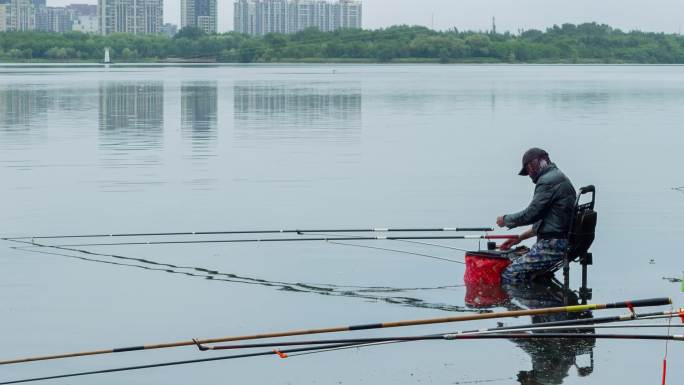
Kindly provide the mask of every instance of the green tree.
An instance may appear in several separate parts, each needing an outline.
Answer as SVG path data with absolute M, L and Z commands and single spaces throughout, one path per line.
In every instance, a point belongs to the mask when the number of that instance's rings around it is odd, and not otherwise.
M 172 37 L 175 39 L 186 39 L 195 40 L 203 37 L 206 33 L 202 30 L 198 28 L 194 27 L 183 27 Z

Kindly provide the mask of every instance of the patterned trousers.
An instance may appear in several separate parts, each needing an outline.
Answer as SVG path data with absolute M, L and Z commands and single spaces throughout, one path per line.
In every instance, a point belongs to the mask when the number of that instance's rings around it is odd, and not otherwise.
M 568 243 L 567 239 L 545 239 L 537 241 L 532 247 L 529 252 L 521 256 L 516 256 L 512 259 L 512 263 L 502 272 L 502 278 L 504 282 L 513 282 L 530 281 L 535 274 L 549 269 L 562 260 L 567 249 Z

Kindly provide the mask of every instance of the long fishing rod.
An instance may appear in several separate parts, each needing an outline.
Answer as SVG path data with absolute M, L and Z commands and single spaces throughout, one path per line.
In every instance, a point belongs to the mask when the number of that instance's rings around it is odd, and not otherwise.
M 312 329 L 304 329 L 257 334 L 205 339 L 196 341 L 190 340 L 108 349 L 30 357 L 0 361 L 0 365 L 76 357 L 155 349 L 171 348 L 194 345 L 198 342 L 202 344 L 208 344 L 237 341 L 282 337 L 328 333 L 412 326 L 469 321 L 488 319 L 517 317 L 561 313 L 573 313 L 594 310 L 625 308 L 633 309 L 639 307 L 663 306 L 671 304 L 671 298 L 653 298 L 602 304 L 592 304 L 521 310 L 463 315 L 448 317 L 399 321 Z
M 499 332 L 517 332 L 523 330 L 551 330 L 556 329 L 565 330 L 569 330 L 581 328 L 622 327 L 621 325 L 611 325 L 601 326 L 607 323 L 611 323 L 627 321 L 634 321 L 653 320 L 667 318 L 669 319 L 679 317 L 684 323 L 684 308 L 677 311 L 670 311 L 651 313 L 645 313 L 638 315 L 634 312 L 624 315 L 607 317 L 587 318 L 571 320 L 545 322 L 534 324 L 512 326 L 473 330 L 459 333 L 476 333 L 489 332 L 494 333 Z M 329 347 L 329 349 L 325 349 L 297 354 L 297 356 L 311 354 L 324 353 L 334 351 L 392 344 L 406 342 L 405 341 L 390 341 L 370 343 L 359 343 L 349 344 L 339 347 Z M 660 325 L 665 328 L 676 327 L 669 323 Z M 625 327 L 641 327 L 641 325 L 630 325 Z M 684 327 L 684 325 L 677 325 L 677 327 Z
M 518 235 L 465 235 L 461 236 L 366 236 L 346 237 L 342 236 L 338 237 L 280 238 L 262 238 L 240 239 L 224 239 L 169 241 L 154 241 L 120 242 L 87 243 L 73 244 L 44 245 L 27 241 L 23 241 L 15 239 L 7 239 L 9 240 L 23 242 L 40 246 L 73 247 L 115 246 L 148 245 L 181 244 L 231 243 L 290 242 L 315 241 L 352 241 L 375 240 L 444 240 L 467 239 L 485 239 L 489 240 L 502 239 L 517 239 Z
M 453 336 L 461 337 L 484 335 L 504 335 L 512 333 L 533 332 L 543 332 L 573 330 L 614 329 L 623 328 L 682 328 L 684 325 L 652 324 L 642 324 L 638 325 L 584 325 L 522 328 L 514 331 L 509 330 L 495 331 L 476 331 L 464 332 L 460 331 L 448 333 L 436 334 L 420 336 L 400 337 L 355 338 L 347 339 L 334 339 L 291 341 L 230 345 L 208 346 L 203 345 L 198 342 L 196 345 L 200 351 L 219 350 L 230 350 L 273 347 L 312 345 L 358 344 L 363 345 L 387 342 L 400 342 L 424 340 L 439 339 L 459 339 Z
M 307 232 L 314 233 L 328 232 L 333 233 L 366 232 L 489 232 L 495 229 L 488 227 L 435 227 L 433 228 L 358 228 L 336 229 L 289 229 L 267 230 L 241 230 L 219 231 L 179 232 L 124 233 L 104 234 L 64 235 L 33 236 L 19 237 L 13 237 L 1 238 L 5 240 L 36 239 L 54 239 L 77 238 L 95 238 L 118 237 L 162 236 L 178 236 L 201 235 L 217 235 L 240 234 L 265 234 L 286 233 L 295 234 Z
M 295 353 L 316 351 L 347 347 L 356 344 L 337 344 L 332 346 L 328 345 L 281 350 L 275 350 L 235 355 L 169 362 L 124 367 L 91 371 L 73 373 L 0 382 L 0 385 L 5 385 L 38 381 L 118 372 L 182 365 L 252 357 L 277 355 L 282 358 L 287 358 L 289 354 Z M 509 339 L 612 339 L 635 340 L 675 340 L 680 341 L 684 340 L 684 335 L 644 335 L 622 334 L 594 334 L 572 333 L 539 333 L 535 334 L 525 333 L 507 333 L 505 334 L 459 335 L 428 336 L 410 337 L 399 337 L 394 339 L 402 339 L 409 341 L 442 340 L 448 341 L 457 340 Z
M 610 328 L 680 328 L 684 325 L 656 324 L 628 324 L 627 321 L 637 321 L 667 318 L 684 317 L 684 309 L 677 312 L 660 312 L 644 314 L 640 316 L 633 313 L 618 316 L 559 321 L 531 324 L 459 331 L 452 332 L 447 334 L 471 335 L 518 332 L 553 331 Z M 368 338 L 363 341 L 358 341 L 364 339 L 338 339 L 303 341 L 283 341 L 263 343 L 229 345 L 217 346 L 205 346 L 195 339 L 195 344 L 201 351 L 214 350 L 229 350 L 249 348 L 293 346 L 298 345 L 313 345 L 347 343 L 358 343 L 364 345 L 369 343 L 401 341 L 401 339 L 387 338 Z M 440 336 L 446 333 L 422 336 Z M 615 324 L 625 322 L 625 325 Z

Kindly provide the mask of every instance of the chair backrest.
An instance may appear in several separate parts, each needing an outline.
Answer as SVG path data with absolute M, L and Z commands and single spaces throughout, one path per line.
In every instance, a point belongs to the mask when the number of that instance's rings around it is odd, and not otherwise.
M 595 238 L 595 233 L 597 221 L 597 213 L 594 209 L 595 203 L 595 187 L 592 185 L 580 188 L 575 205 L 575 215 L 571 223 L 570 230 L 568 236 L 569 243 L 568 254 L 568 259 L 571 261 L 587 253 Z M 579 204 L 582 195 L 592 193 L 590 202 Z
M 597 214 L 594 209 L 595 203 L 595 187 L 591 185 L 580 188 L 574 207 L 574 215 L 571 221 L 570 229 L 568 235 L 568 245 L 566 257 L 569 262 L 577 259 L 587 253 L 595 238 L 595 232 L 597 221 Z M 565 260 L 561 260 L 545 270 L 540 271 L 532 275 L 533 279 L 537 279 L 541 277 L 547 277 L 563 267 Z M 593 194 L 590 201 L 586 203 L 580 204 L 582 196 L 589 193 Z

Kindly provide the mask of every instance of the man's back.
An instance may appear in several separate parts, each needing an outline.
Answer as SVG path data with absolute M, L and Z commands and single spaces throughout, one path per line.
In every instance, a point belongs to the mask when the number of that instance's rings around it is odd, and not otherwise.
M 569 231 L 576 195 L 575 190 L 570 180 L 557 168 L 555 164 L 551 163 L 541 172 L 537 180 L 533 200 L 527 208 L 517 213 L 504 216 L 507 227 L 515 227 L 533 224 L 535 234 L 542 238 L 565 238 Z

